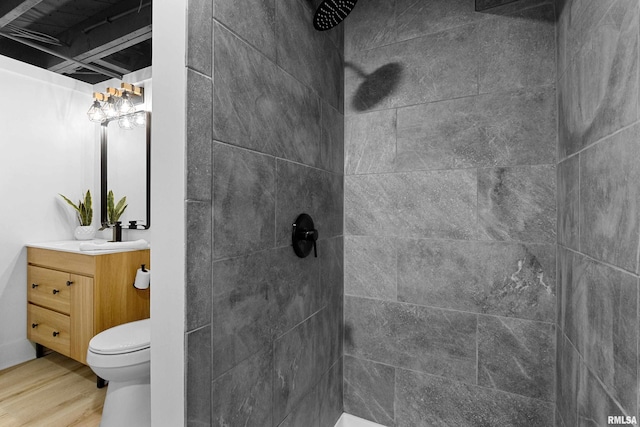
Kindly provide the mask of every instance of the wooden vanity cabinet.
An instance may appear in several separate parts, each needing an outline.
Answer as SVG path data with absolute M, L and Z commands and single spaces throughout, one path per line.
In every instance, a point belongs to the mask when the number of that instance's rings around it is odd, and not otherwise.
M 148 318 L 150 314 L 150 289 L 140 290 L 133 287 L 137 269 L 143 264 L 150 267 L 150 250 L 142 250 L 92 255 L 87 254 L 29 247 L 27 248 L 28 272 L 27 338 L 37 343 L 85 364 L 89 341 L 96 334 L 111 327 L 124 323 Z

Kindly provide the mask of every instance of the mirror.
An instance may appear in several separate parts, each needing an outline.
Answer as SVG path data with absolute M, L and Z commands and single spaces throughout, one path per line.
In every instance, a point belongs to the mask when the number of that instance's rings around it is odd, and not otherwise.
M 146 124 L 132 129 L 123 129 L 118 124 L 118 119 L 107 120 L 101 124 L 101 222 L 103 227 L 109 227 L 107 212 L 107 195 L 109 191 L 113 191 L 116 204 L 122 197 L 127 196 L 127 208 L 119 219 L 123 228 L 136 229 L 149 229 L 150 223 L 150 112 L 146 112 Z

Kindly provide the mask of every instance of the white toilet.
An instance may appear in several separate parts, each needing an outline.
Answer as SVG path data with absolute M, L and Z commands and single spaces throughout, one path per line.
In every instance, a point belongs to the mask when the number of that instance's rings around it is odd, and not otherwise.
M 87 363 L 98 376 L 109 382 L 102 414 L 100 427 L 143 427 L 151 425 L 150 395 L 150 319 L 146 319 L 116 326 L 102 332 L 93 337 L 90 341 L 87 356 Z

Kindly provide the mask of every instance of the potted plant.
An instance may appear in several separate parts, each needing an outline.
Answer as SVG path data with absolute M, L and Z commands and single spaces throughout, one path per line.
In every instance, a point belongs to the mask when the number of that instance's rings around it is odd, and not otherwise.
M 109 190 L 107 197 L 107 212 L 109 225 L 113 225 L 120 220 L 119 219 L 126 209 L 128 205 L 126 203 L 126 196 L 122 197 L 116 204 L 114 195 L 112 190 Z
M 74 237 L 78 240 L 89 240 L 94 238 L 96 233 L 95 228 L 91 225 L 93 217 L 92 200 L 90 190 L 88 190 L 84 196 L 84 200 L 79 200 L 77 205 L 64 195 L 59 194 L 67 203 L 75 209 L 80 225 L 74 230 Z

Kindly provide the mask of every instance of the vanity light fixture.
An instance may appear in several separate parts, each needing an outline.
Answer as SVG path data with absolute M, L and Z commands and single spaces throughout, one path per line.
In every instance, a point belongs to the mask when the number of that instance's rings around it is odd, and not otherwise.
M 94 122 L 99 123 L 103 122 L 106 118 L 106 116 L 102 109 L 102 105 L 100 103 L 97 99 L 95 99 L 91 107 L 87 113 L 88 116 L 90 121 Z
M 123 115 L 132 113 L 136 110 L 127 92 L 125 90 L 122 94 L 122 95 L 117 104 L 117 106 L 119 114 Z
M 124 129 L 132 129 L 137 126 L 144 125 L 146 121 L 144 111 L 136 111 L 135 105 L 140 104 L 144 101 L 144 95 L 143 88 L 126 83 L 122 83 L 120 89 L 108 87 L 105 93 L 96 92 L 93 94 L 94 100 L 92 105 L 87 114 L 92 122 L 102 123 L 106 120 L 111 120 L 118 119 L 119 126 Z
M 133 115 L 129 114 L 130 115 L 125 115 L 121 116 L 118 120 L 118 124 L 121 128 L 129 130 L 134 128 L 136 126 Z
M 118 116 L 118 110 L 116 104 L 116 102 L 113 96 L 109 96 L 106 101 L 103 105 L 102 109 L 107 119 L 112 119 Z

